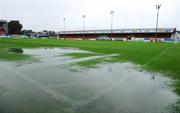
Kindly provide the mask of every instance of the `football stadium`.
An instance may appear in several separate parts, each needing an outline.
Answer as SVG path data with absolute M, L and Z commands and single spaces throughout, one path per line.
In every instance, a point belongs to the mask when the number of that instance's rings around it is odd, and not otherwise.
M 59 32 L 59 36 L 62 37 L 64 37 L 64 39 L 73 40 L 119 40 L 123 41 L 132 40 L 144 40 L 151 41 L 156 40 L 154 41 L 163 40 L 170 40 L 176 38 L 177 38 L 177 36 L 178 32 L 176 28 L 158 28 L 157 30 L 153 28 L 145 28 L 143 29 L 123 29 L 105 30 L 93 30 L 69 31 L 63 31 Z
M 36 0 L 13 0 L 13 2 L 9 0 L 0 0 L 0 37 L 0 113 L 180 113 L 180 22 L 179 8 L 180 0 L 163 0 L 163 3 L 158 3 L 159 0 L 131 0 Z M 159 16 L 161 5 L 163 9 Z

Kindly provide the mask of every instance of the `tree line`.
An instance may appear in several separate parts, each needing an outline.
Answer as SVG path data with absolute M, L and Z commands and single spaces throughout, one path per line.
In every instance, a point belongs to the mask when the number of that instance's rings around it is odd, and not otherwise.
M 9 21 L 8 24 L 8 34 L 11 35 L 25 35 L 31 37 L 32 36 L 36 36 L 36 34 L 42 34 L 43 33 L 47 35 L 48 36 L 52 37 L 56 37 L 57 35 L 55 31 L 50 31 L 44 30 L 41 32 L 37 32 L 30 30 L 23 29 L 22 31 L 23 25 L 17 20 L 11 20 L 13 21 Z
M 22 32 L 21 31 L 23 27 L 23 26 L 19 21 L 13 20 L 9 22 L 8 23 L 8 33 L 11 34 L 21 34 Z

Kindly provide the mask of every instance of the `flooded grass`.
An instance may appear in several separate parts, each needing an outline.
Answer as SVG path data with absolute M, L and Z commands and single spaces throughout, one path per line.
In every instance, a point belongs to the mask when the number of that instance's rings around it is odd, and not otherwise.
M 106 41 L 82 41 L 60 40 L 54 40 L 44 39 L 40 40 L 32 39 L 0 39 L 0 59 L 7 60 L 23 60 L 30 57 L 24 54 L 20 55 L 21 54 L 13 54 L 5 52 L 4 53 L 4 49 L 11 48 L 27 48 L 48 47 L 67 47 L 78 48 L 82 50 L 86 50 L 91 52 L 105 54 L 119 54 L 122 56 L 116 57 L 115 61 L 118 62 L 125 61 L 129 62 L 129 61 L 142 66 L 143 69 L 154 72 L 159 72 L 164 74 L 165 75 L 178 81 L 174 86 L 178 87 L 174 90 L 180 95 L 179 85 L 178 82 L 180 82 L 180 60 L 179 62 L 180 54 L 179 52 L 180 48 L 180 44 L 166 43 L 154 43 L 132 42 L 126 42 Z
M 32 112 L 55 113 L 59 112 L 64 113 L 108 113 L 112 112 L 116 113 L 144 113 L 148 112 L 157 113 L 179 113 L 179 96 L 174 93 L 173 90 L 179 94 L 179 65 L 177 58 L 179 58 L 179 53 L 173 53 L 179 49 L 179 44 L 174 45 L 165 52 L 162 53 L 163 49 L 171 46 L 171 44 L 161 44 L 157 46 L 156 44 L 138 43 L 105 42 L 97 41 L 69 41 L 47 40 L 26 40 L 0 40 L 0 41 L 0 59 L 6 59 L 6 61 L 0 62 L 1 81 L 0 94 L 0 112 L 5 113 L 23 113 Z M 15 48 L 15 44 L 22 43 L 23 50 L 23 54 L 14 53 L 5 51 L 8 48 Z M 95 47 L 90 44 L 92 43 L 96 43 Z M 21 62 L 15 61 L 19 58 Z M 107 49 L 106 44 L 110 44 Z M 40 48 L 32 49 L 35 47 L 42 47 Z M 57 46 L 62 48 L 53 48 Z M 175 62 L 173 66 L 171 61 Z M 22 58 L 28 59 L 30 60 L 25 60 Z M 87 67 L 85 69 L 81 67 Z M 147 72 L 143 70 L 149 70 Z M 5 91 L 2 89 L 8 89 Z M 162 76 L 167 76 L 167 78 Z
M 64 65 L 68 64 L 81 62 L 81 60 L 85 62 L 94 62 L 96 64 L 104 60 L 101 58 L 99 59 L 94 56 L 88 57 L 88 59 L 83 58 L 75 59 L 68 58 L 63 56 L 63 54 L 77 53 L 82 52 L 80 53 L 88 52 L 80 50 L 71 48 L 53 48 L 47 49 L 42 48 L 38 49 L 23 49 L 24 53 L 32 56 L 41 60 L 41 62 L 34 62 L 30 63 L 22 62 L 1 62 L 1 80 L 5 84 L 7 91 L 0 98 L 0 110 L 4 113 L 16 113 L 23 112 L 21 113 L 32 112 L 40 112 L 47 113 L 51 112 L 74 113 L 100 113 L 112 112 L 135 113 L 153 112 L 160 113 L 172 113 L 171 109 L 178 111 L 177 110 L 178 104 L 175 104 L 179 97 L 173 93 L 170 87 L 173 81 L 158 74 L 152 74 L 142 71 L 137 70 L 137 66 L 130 63 L 112 63 L 100 64 L 97 68 L 85 70 L 80 67 L 76 67 L 77 71 L 73 71 L 70 67 L 64 67 Z M 112 58 L 110 57 L 104 58 L 104 59 L 109 60 Z M 89 60 L 89 58 L 94 58 L 96 59 Z M 118 56 L 114 56 L 115 59 Z M 20 63 L 22 65 L 17 65 Z

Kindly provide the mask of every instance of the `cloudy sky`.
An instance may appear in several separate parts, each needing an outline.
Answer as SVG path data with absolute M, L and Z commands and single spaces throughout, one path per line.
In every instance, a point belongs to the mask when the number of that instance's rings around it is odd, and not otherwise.
M 110 11 L 114 9 L 114 19 L 113 28 L 117 29 L 130 28 L 151 28 L 155 27 L 156 17 L 156 11 L 155 4 L 162 4 L 160 11 L 159 27 L 176 27 L 180 30 L 180 12 L 179 8 L 180 0 L 0 0 L 0 18 L 8 20 L 20 20 L 24 27 L 24 29 L 31 29 L 37 31 L 44 30 L 48 30 L 63 31 L 63 17 L 67 18 L 66 19 L 66 30 L 83 30 L 83 22 L 82 15 L 85 14 L 86 16 L 86 29 L 110 29 L 111 18 Z

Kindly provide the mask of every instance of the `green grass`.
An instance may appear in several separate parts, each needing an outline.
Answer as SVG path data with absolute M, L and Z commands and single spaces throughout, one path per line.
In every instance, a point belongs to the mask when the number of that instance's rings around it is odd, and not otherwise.
M 104 63 L 110 63 L 121 62 L 119 61 L 123 62 L 123 60 L 120 60 L 118 57 L 120 56 L 114 56 L 114 57 L 100 58 L 95 59 L 91 60 L 84 61 L 70 64 L 71 65 L 73 65 L 78 66 L 76 65 L 86 68 L 97 68 L 97 64 Z
M 14 53 L 10 52 L 6 52 L 8 51 L 4 49 L 0 49 L 0 59 L 12 61 L 16 60 L 20 61 L 18 60 L 28 60 L 26 59 L 30 58 L 30 56 L 22 54 Z
M 127 42 L 105 41 L 89 41 L 85 40 L 85 41 L 66 40 L 34 39 L 0 39 L 0 59 L 9 60 L 14 60 L 27 58 L 29 56 L 27 56 L 20 54 L 15 54 L 9 53 L 5 51 L 7 48 L 17 47 L 22 48 L 27 48 L 48 47 L 72 47 L 90 51 L 94 53 L 107 54 L 120 54 L 120 56 L 108 61 L 116 62 L 121 61 L 129 61 L 142 66 L 145 69 L 151 71 L 164 73 L 167 76 L 174 79 L 175 80 L 177 80 L 176 89 L 176 91 L 179 95 L 180 93 L 180 44 L 166 43 L 155 43 L 133 42 Z M 88 61 L 81 65 L 86 65 L 99 63 L 99 61 Z M 75 54 L 77 55 L 72 55 L 77 58 L 88 56 L 90 55 Z M 167 49 L 167 51 L 163 52 L 163 51 Z
M 71 53 L 63 55 L 65 56 L 69 56 L 75 59 L 81 58 L 95 56 L 102 55 L 104 54 L 94 53 Z
M 76 65 L 87 68 L 96 68 L 97 66 L 96 65 L 100 63 L 106 62 L 106 59 L 98 58 L 97 59 L 89 60 L 81 62 L 75 63 L 72 65 Z

